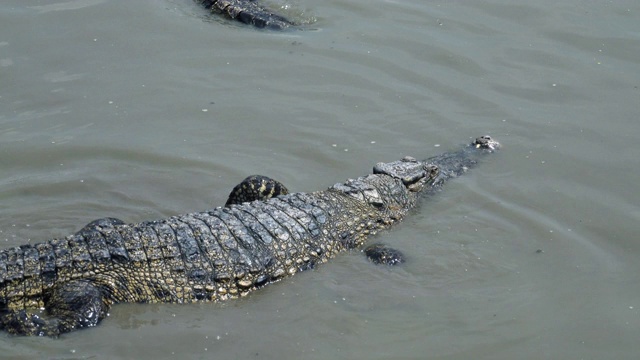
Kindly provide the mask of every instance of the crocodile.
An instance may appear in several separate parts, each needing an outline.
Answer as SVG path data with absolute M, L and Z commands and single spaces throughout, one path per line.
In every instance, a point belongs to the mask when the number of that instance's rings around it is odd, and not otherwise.
M 128 224 L 117 218 L 102 218 L 89 223 L 75 234 L 35 244 L 27 244 L 0 250 L 0 329 L 18 335 L 57 336 L 74 330 L 96 326 L 104 319 L 114 303 L 188 303 L 204 301 L 221 301 L 245 296 L 262 287 L 326 262 L 341 252 L 362 247 L 368 237 L 399 222 L 416 204 L 421 195 L 437 192 L 447 180 L 457 177 L 478 163 L 480 155 L 493 152 L 501 145 L 486 135 L 457 151 L 443 154 L 421 161 L 409 156 L 393 162 L 376 164 L 371 174 L 336 184 L 323 191 L 290 193 L 281 183 L 265 176 L 251 176 L 234 188 L 226 205 L 206 211 L 172 216 L 165 219 Z M 383 247 L 373 253 L 384 259 L 393 258 L 394 254 Z
M 276 14 L 254 0 L 196 0 L 197 3 L 201 4 L 204 8 L 216 13 L 222 14 L 231 19 L 260 28 L 266 28 L 274 30 L 283 30 L 297 24 L 281 15 Z

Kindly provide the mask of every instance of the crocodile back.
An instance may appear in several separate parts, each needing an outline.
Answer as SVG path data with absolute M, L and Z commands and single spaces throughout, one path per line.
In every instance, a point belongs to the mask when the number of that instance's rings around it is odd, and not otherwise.
M 380 210 L 370 209 L 366 203 L 340 193 L 328 190 L 314 193 L 294 193 L 264 201 L 258 201 L 205 211 L 174 216 L 161 220 L 110 226 L 96 226 L 66 237 L 34 245 L 25 245 L 0 251 L 0 307 L 12 309 L 42 307 L 48 293 L 56 283 L 79 279 L 87 279 L 100 286 L 109 302 L 170 302 L 217 301 L 244 295 L 255 289 L 326 261 L 340 251 L 361 245 L 367 236 L 386 226 L 384 222 L 378 221 Z

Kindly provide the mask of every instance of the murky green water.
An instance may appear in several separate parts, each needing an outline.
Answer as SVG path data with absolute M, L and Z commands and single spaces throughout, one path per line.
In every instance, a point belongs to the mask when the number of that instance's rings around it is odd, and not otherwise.
M 116 306 L 101 326 L 55 339 L 0 337 L 0 353 L 7 358 L 423 359 L 635 359 L 640 352 L 639 205 L 640 10 L 637 1 L 588 2 L 576 0 L 548 1 L 296 1 L 292 5 L 317 18 L 313 31 L 263 32 L 207 16 L 190 0 L 105 1 L 97 0 L 39 1 L 11 0 L 0 3 L 0 239 L 2 248 L 67 235 L 95 218 L 114 216 L 130 221 L 148 220 L 223 204 L 231 188 L 247 174 L 261 173 L 275 177 L 295 191 L 312 191 L 368 172 L 373 164 L 409 155 L 424 158 L 457 146 L 485 132 L 500 140 L 506 149 L 469 174 L 449 184 L 444 192 L 426 201 L 404 224 L 376 238 L 409 254 L 406 265 L 391 269 L 370 265 L 360 253 L 348 254 L 327 265 L 266 288 L 245 299 L 221 304 Z

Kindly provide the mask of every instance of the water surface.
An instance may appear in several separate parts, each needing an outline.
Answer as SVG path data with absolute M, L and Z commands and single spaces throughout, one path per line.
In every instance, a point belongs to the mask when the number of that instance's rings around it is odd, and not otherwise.
M 485 132 L 503 142 L 504 150 L 424 203 L 400 226 L 375 238 L 409 254 L 409 262 L 393 269 L 371 265 L 359 252 L 347 254 L 327 265 L 260 290 L 247 298 L 220 304 L 174 305 L 118 305 L 99 327 L 53 339 L 0 337 L 3 357 L 103 358 L 410 359 L 635 359 L 640 352 L 639 209 L 639 166 L 640 6 L 637 1 L 587 2 L 575 0 L 549 1 L 322 1 L 295 0 L 289 12 L 314 21 L 306 31 L 264 32 L 208 15 L 190 0 L 102 1 L 98 0 L 40 1 L 11 0 L 0 3 L 0 239 L 2 248 L 68 235 L 94 219 L 112 215 L 133 223 L 222 205 L 231 188 L 246 175 L 260 173 L 279 179 L 293 191 L 313 191 L 368 172 L 377 161 L 391 161 L 406 155 L 424 158 L 456 147 Z

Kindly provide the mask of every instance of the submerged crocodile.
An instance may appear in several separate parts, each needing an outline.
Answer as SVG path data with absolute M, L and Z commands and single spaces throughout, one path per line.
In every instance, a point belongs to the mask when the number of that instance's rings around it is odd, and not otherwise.
M 415 204 L 421 194 L 437 191 L 447 180 L 458 176 L 477 163 L 480 154 L 493 152 L 500 144 L 485 135 L 457 152 L 447 153 L 421 161 L 408 157 L 389 163 L 378 163 L 371 174 L 334 185 L 326 190 L 308 193 L 290 193 L 280 182 L 261 176 L 251 176 L 233 189 L 226 206 L 206 211 L 173 216 L 166 219 L 128 224 L 112 217 L 93 221 L 75 234 L 62 238 L 0 250 L 0 329 L 19 335 L 55 336 L 78 329 L 95 326 L 106 316 L 112 304 L 127 302 L 144 303 L 188 303 L 200 301 L 221 301 L 246 295 L 266 285 L 325 262 L 340 252 L 360 247 L 368 237 L 400 221 Z M 394 254 L 387 249 L 378 251 L 374 248 L 371 253 L 383 257 Z
M 282 30 L 295 25 L 295 23 L 283 16 L 274 13 L 270 11 L 255 0 L 195 0 L 207 9 L 213 12 L 221 13 L 230 18 L 260 28 L 267 28 L 277 30 Z

